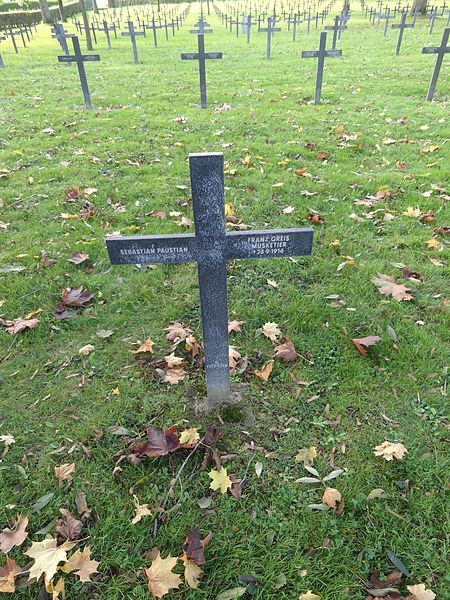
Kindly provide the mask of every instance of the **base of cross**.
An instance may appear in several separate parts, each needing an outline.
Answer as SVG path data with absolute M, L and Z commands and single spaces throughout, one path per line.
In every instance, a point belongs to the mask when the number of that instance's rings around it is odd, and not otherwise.
M 230 392 L 219 404 L 212 403 L 207 397 L 195 398 L 191 404 L 191 410 L 196 418 L 204 416 L 218 416 L 226 423 L 240 423 L 248 425 L 254 422 L 254 417 L 252 409 L 250 388 L 248 384 L 231 384 Z M 188 406 L 188 412 L 191 412 Z

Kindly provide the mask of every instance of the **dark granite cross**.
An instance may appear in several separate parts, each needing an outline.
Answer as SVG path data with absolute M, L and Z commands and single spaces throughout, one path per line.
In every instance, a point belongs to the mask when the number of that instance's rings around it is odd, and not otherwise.
M 206 85 L 206 59 L 222 59 L 222 52 L 205 52 L 204 41 L 204 34 L 197 33 L 198 47 L 198 53 L 181 53 L 181 60 L 199 60 L 199 66 L 200 91 L 201 101 L 201 108 L 207 108 Z
M 74 51 L 74 55 L 70 55 L 58 56 L 58 61 L 66 63 L 73 62 L 77 63 L 80 81 L 84 98 L 85 105 L 87 109 L 92 109 L 92 105 L 85 70 L 83 62 L 100 61 L 100 55 L 83 55 L 81 51 L 78 37 L 74 36 L 72 39 Z
M 397 57 L 400 53 L 404 30 L 408 28 L 414 28 L 414 23 L 408 24 L 406 23 L 407 13 L 403 11 L 401 18 L 401 20 L 399 24 L 393 24 L 391 27 L 394 29 L 399 29 L 399 33 L 397 42 L 396 53 Z
M 386 37 L 389 26 L 389 21 L 395 18 L 395 16 L 391 14 L 391 9 L 389 8 L 388 7 L 386 11 L 384 14 L 381 18 L 385 21 L 384 30 L 384 37 Z
M 158 47 L 157 34 L 157 29 L 161 29 L 163 27 L 160 25 L 156 25 L 155 20 L 156 19 L 152 18 L 152 24 L 150 25 L 145 25 L 144 27 L 144 31 L 147 29 L 151 29 L 153 32 L 154 47 L 156 48 Z
M 324 63 L 326 57 L 337 57 L 342 56 L 342 50 L 332 49 L 326 51 L 326 42 L 327 32 L 321 32 L 319 50 L 317 51 L 302 51 L 302 58 L 318 58 L 318 63 L 315 93 L 314 104 L 320 104 L 323 76 Z
M 341 15 L 336 15 L 334 21 L 334 25 L 332 26 L 327 26 L 326 25 L 325 30 L 333 31 L 332 50 L 336 49 L 336 45 L 338 37 L 339 32 L 340 32 L 345 29 L 347 29 L 347 27 L 343 21 L 341 24 Z
M 297 27 L 301 22 L 300 18 L 297 12 L 292 18 L 291 16 L 287 19 L 288 27 L 288 31 L 290 28 L 291 23 L 293 25 L 292 30 L 292 41 L 294 42 L 296 41 Z
M 446 28 L 443 33 L 443 35 L 440 46 L 436 47 L 425 47 L 421 50 L 423 54 L 437 54 L 437 57 L 427 96 L 427 101 L 432 101 L 443 60 L 445 54 L 450 53 L 450 46 L 447 45 L 448 43 L 450 32 L 450 28 Z
M 275 32 L 279 32 L 281 29 L 275 27 L 275 17 L 268 17 L 267 22 L 267 28 L 259 28 L 257 32 L 263 32 L 267 33 L 267 37 L 266 56 L 267 60 L 270 60 L 271 56 L 271 40 Z
M 440 18 L 437 12 L 438 10 L 437 6 L 435 6 L 427 17 L 428 18 L 430 23 L 429 32 L 430 36 L 432 34 L 434 27 L 436 18 Z
M 139 236 L 112 236 L 105 238 L 111 264 L 144 264 L 197 262 L 199 283 L 207 391 L 207 410 L 213 409 L 230 400 L 227 290 L 227 261 L 248 258 L 270 258 L 311 255 L 313 228 L 240 232 L 226 232 L 225 225 L 223 164 L 223 153 L 207 153 L 189 155 L 192 199 L 195 225 L 195 234 Z
M 107 20 L 103 20 L 102 25 L 98 27 L 97 26 L 97 31 L 100 31 L 104 32 L 107 40 L 108 48 L 112 49 L 110 36 L 109 32 L 113 30 L 116 38 L 117 36 L 116 30 L 116 26 L 117 25 L 113 24 L 110 26 L 108 26 Z
M 17 44 L 15 38 L 15 36 L 21 35 L 19 31 L 13 31 L 12 27 L 9 27 L 9 31 L 7 32 L 6 33 L 7 36 L 11 38 L 15 52 L 16 54 L 20 53 L 18 51 Z
M 128 32 L 122 32 L 121 35 L 130 37 L 132 45 L 134 60 L 135 65 L 139 64 L 138 54 L 136 40 L 136 36 L 143 36 L 146 34 L 143 32 L 137 31 L 134 29 L 134 25 L 132 21 L 128 21 Z
M 65 31 L 63 25 L 59 23 L 55 22 L 53 28 L 54 33 L 52 36 L 53 39 L 56 39 L 60 43 L 61 49 L 68 56 L 70 53 L 67 42 L 67 39 L 74 37 L 74 34 L 70 34 Z M 68 62 L 67 64 L 70 68 L 71 64 L 72 63 Z

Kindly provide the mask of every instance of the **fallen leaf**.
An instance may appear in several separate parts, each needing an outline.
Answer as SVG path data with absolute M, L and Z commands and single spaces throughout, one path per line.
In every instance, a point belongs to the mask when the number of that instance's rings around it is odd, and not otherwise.
M 194 446 L 200 439 L 200 435 L 197 428 L 191 428 L 183 430 L 180 435 L 179 441 L 181 445 Z
M 8 447 L 15 443 L 16 443 L 16 441 L 15 439 L 12 435 L 8 434 L 3 434 L 5 435 L 0 435 L 0 442 L 2 442 L 6 448 L 7 447 Z
M 291 206 L 286 206 L 282 211 L 283 214 L 292 214 L 295 210 L 295 208 Z
M 173 322 L 164 330 L 167 332 L 166 337 L 167 340 L 176 343 L 185 340 L 188 336 L 192 334 L 192 330 L 185 326 L 181 323 L 177 322 Z
M 231 488 L 232 482 L 229 476 L 228 476 L 226 468 L 222 467 L 219 472 L 215 469 L 211 470 L 208 475 L 212 480 L 210 484 L 210 489 L 215 490 L 220 489 L 221 493 L 224 494 Z
M 143 517 L 153 515 L 149 507 L 149 504 L 140 504 L 137 496 L 133 494 L 133 498 L 135 507 L 135 515 L 131 522 L 133 525 L 141 521 Z
M 313 446 L 308 448 L 303 448 L 299 450 L 295 458 L 295 462 L 302 462 L 306 466 L 311 466 L 317 456 L 317 448 Z
M 178 449 L 180 444 L 176 429 L 176 424 L 165 431 L 156 428 L 150 427 L 147 430 L 147 435 L 148 439 L 143 443 L 140 443 L 132 446 L 132 452 L 139 456 L 144 455 L 151 457 L 163 456 L 172 452 Z
M 436 145 L 432 145 L 428 146 L 424 146 L 421 151 L 421 152 L 425 154 L 439 151 L 440 147 Z
M 27 528 L 29 520 L 27 516 L 17 514 L 13 530 L 5 529 L 0 534 L 0 552 L 7 554 L 14 546 L 20 547 L 28 536 Z
M 321 600 L 321 597 L 311 592 L 313 591 L 309 590 L 305 593 L 303 593 L 299 596 L 299 600 Z
M 93 345 L 89 344 L 88 344 L 79 349 L 79 354 L 85 357 L 89 356 L 89 355 L 95 348 Z
M 411 595 L 411 600 L 433 600 L 436 598 L 436 594 L 430 589 L 427 590 L 424 584 L 417 584 L 415 585 L 408 585 L 406 586 Z
M 229 367 L 231 370 L 235 370 L 237 366 L 239 360 L 242 358 L 240 353 L 238 352 L 234 346 L 229 346 Z
M 203 571 L 195 562 L 191 560 L 184 554 L 181 557 L 181 559 L 184 564 L 184 572 L 185 580 L 188 586 L 193 589 L 198 589 L 200 581 Z
M 323 494 L 322 498 L 322 502 L 331 508 L 335 509 L 337 505 L 342 501 L 342 495 L 338 490 L 334 488 L 326 487 Z
M 260 370 L 255 370 L 254 373 L 256 376 L 264 381 L 268 381 L 268 379 L 273 369 L 273 362 L 268 362 L 270 363 L 265 364 L 263 368 Z
M 181 357 L 177 357 L 173 351 L 170 355 L 164 357 L 164 359 L 169 369 L 181 367 L 185 362 L 185 360 Z
M 72 289 L 70 288 L 66 288 L 62 291 L 61 296 L 61 306 L 66 307 L 78 307 L 76 308 L 84 307 L 91 301 L 94 295 L 87 290 L 84 286 L 80 286 L 80 287 Z
M 153 349 L 154 343 L 150 338 L 142 342 L 138 342 L 140 345 L 138 349 L 134 350 L 130 350 L 130 352 L 134 354 L 147 353 L 153 353 Z
M 55 584 L 52 580 L 48 582 L 45 582 L 45 589 L 47 593 L 52 595 L 52 600 L 59 600 L 61 593 L 64 599 L 64 595 L 65 581 L 61 576 Z
M 75 471 L 75 463 L 66 463 L 59 466 L 54 466 L 54 471 L 55 475 L 59 481 L 60 485 L 62 485 L 64 481 L 71 482 L 73 481 L 72 473 Z
M 61 569 L 64 573 L 70 573 L 74 572 L 81 582 L 91 582 L 90 578 L 93 574 L 98 572 L 97 569 L 99 562 L 91 559 L 91 551 L 89 546 L 86 546 L 82 551 L 78 550 L 73 554 L 67 562 Z
M 183 216 L 180 221 L 177 222 L 177 225 L 181 226 L 179 227 L 187 228 L 191 227 L 193 225 L 193 221 Z
M 145 576 L 147 577 L 149 590 L 155 598 L 161 598 L 165 595 L 172 589 L 178 589 L 181 583 L 181 579 L 180 575 L 172 573 L 172 570 L 178 561 L 177 557 L 168 556 L 167 558 L 161 559 L 159 550 L 155 559 L 153 560 L 150 568 L 144 570 Z
M 317 213 L 313 213 L 311 212 L 307 214 L 307 217 L 311 222 L 316 223 L 324 223 L 324 217 L 321 215 Z
M 0 319 L 0 324 L 6 325 L 6 331 L 12 335 L 15 335 L 27 329 L 32 329 L 36 328 L 39 324 L 39 320 L 34 318 L 28 319 L 17 318 L 12 321 L 8 321 L 2 322 L 2 319 Z
M 436 238 L 432 238 L 428 240 L 427 239 L 426 244 L 429 249 L 442 250 L 442 245 L 439 240 L 435 239 Z
M 292 362 L 296 360 L 297 354 L 293 343 L 286 337 L 283 343 L 275 347 L 275 357 L 285 362 Z
M 278 324 L 277 324 L 273 322 L 268 322 L 263 325 L 262 329 L 262 333 L 268 338 L 272 341 L 276 341 L 277 337 L 281 336 L 281 331 L 279 328 Z
M 7 556 L 6 559 L 6 567 L 0 567 L 0 593 L 15 593 L 15 581 L 18 576 L 22 573 L 22 569 L 17 564 L 14 560 Z
M 228 322 L 228 333 L 235 332 L 240 332 L 241 330 L 241 325 L 245 324 L 244 323 L 244 321 L 233 320 Z
M 61 507 L 60 512 L 63 516 L 63 518 L 57 520 L 56 525 L 56 532 L 62 537 L 66 540 L 74 540 L 78 539 L 81 532 L 82 526 L 82 521 L 75 519 L 69 510 L 62 508 Z
M 274 280 L 270 279 L 267 279 L 267 284 L 275 289 L 279 287 L 278 283 Z
M 187 375 L 187 373 L 184 369 L 180 368 L 176 368 L 170 369 L 169 367 L 165 373 L 163 378 L 163 382 L 168 383 L 172 385 L 175 385 L 179 383 L 184 380 Z
M 381 341 L 381 337 L 377 336 L 369 336 L 362 338 L 357 338 L 351 339 L 357 349 L 364 357 L 367 353 L 366 348 L 370 346 L 374 345 Z
M 220 593 L 216 596 L 215 600 L 234 600 L 242 596 L 246 593 L 247 589 L 247 587 L 237 587 Z
M 203 540 L 201 537 L 200 529 L 196 528 L 189 532 L 184 543 L 183 548 L 185 554 L 187 558 L 193 561 L 198 565 L 202 565 L 206 563 L 204 552 L 205 548 L 212 539 L 212 533 L 209 533 Z
M 401 443 L 395 443 L 386 441 L 379 445 L 374 448 L 374 452 L 375 456 L 381 456 L 388 461 L 392 461 L 394 457 L 399 460 L 401 460 L 407 451 L 406 447 Z
M 411 290 L 405 286 L 401 284 L 397 284 L 394 277 L 384 274 L 379 273 L 377 277 L 372 277 L 372 282 L 377 286 L 380 293 L 384 295 L 391 296 L 398 301 L 406 300 L 407 301 L 412 300 Z
M 414 207 L 409 206 L 406 211 L 405 210 L 402 214 L 405 216 L 412 217 L 418 217 L 420 216 L 422 212 L 421 209 L 417 208 L 412 208 Z
M 88 519 L 92 510 L 88 508 L 86 497 L 86 494 L 83 492 L 79 492 L 75 498 L 75 502 L 77 509 L 77 511 L 82 520 Z
M 38 581 L 43 573 L 46 581 L 50 581 L 56 573 L 58 568 L 58 564 L 67 561 L 67 552 L 76 544 L 66 541 L 58 548 L 56 539 L 49 537 L 40 542 L 32 542 L 32 546 L 24 553 L 35 561 L 29 571 L 29 580 L 36 579 Z
M 82 252 L 78 253 L 75 253 L 71 255 L 68 259 L 68 261 L 74 264 L 81 264 L 87 260 L 88 260 L 89 256 L 89 255 Z

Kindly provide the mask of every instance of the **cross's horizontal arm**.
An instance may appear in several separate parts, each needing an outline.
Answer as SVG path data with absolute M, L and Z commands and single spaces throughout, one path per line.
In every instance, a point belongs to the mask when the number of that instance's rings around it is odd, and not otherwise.
M 194 234 L 169 235 L 131 236 L 121 237 L 123 236 L 110 236 L 106 237 L 106 243 L 111 263 L 114 264 L 146 264 L 191 262 L 196 260 L 196 240 Z
M 441 45 L 440 47 L 425 47 L 422 49 L 422 53 L 425 54 L 441 54 L 450 53 L 450 46 L 444 47 L 444 49 Z
M 78 60 L 82 60 L 84 62 L 100 61 L 100 55 L 65 55 L 61 56 L 58 56 L 58 61 L 61 62 L 73 62 Z
M 229 260 L 251 258 L 269 258 L 310 255 L 312 251 L 313 233 L 313 228 L 300 228 L 296 229 L 235 232 L 230 232 L 226 234 L 226 258 Z
M 222 57 L 222 53 L 220 52 L 209 52 L 201 55 L 198 53 L 182 53 L 181 55 L 181 59 L 184 60 L 199 60 L 200 57 L 203 57 L 205 59 L 221 59 Z

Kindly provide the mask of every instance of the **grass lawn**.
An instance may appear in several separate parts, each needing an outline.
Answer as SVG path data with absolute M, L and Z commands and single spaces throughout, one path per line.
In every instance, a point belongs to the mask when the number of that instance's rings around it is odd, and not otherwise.
M 134 66 L 130 40 L 112 38 L 112 51 L 99 33 L 100 63 L 86 64 L 94 111 L 84 111 L 76 68 L 57 63 L 59 47 L 46 26 L 40 25 L 29 48 L 15 55 L 9 41 L 1 46 L 6 67 L 0 74 L 0 312 L 7 321 L 41 309 L 38 327 L 12 336 L 0 327 L 0 435 L 13 435 L 16 441 L 0 463 L 0 529 L 11 527 L 17 512 L 30 517 L 28 540 L 10 553 L 23 568 L 30 561 L 22 552 L 51 532 L 61 507 L 76 515 L 75 496 L 84 491 L 92 514 L 82 533 L 100 567 L 92 583 L 80 584 L 75 576 L 66 576 L 67 598 L 138 599 L 150 597 L 141 569 L 151 564 L 145 553 L 157 545 L 163 556 L 181 554 L 186 534 L 195 527 L 213 533 L 199 590 L 182 587 L 167 598 L 213 598 L 224 590 L 240 587 L 239 576 L 252 575 L 258 580 L 243 597 L 293 599 L 310 589 L 326 600 L 365 599 L 365 583 L 375 568 L 386 576 L 394 567 L 387 556 L 390 549 L 411 572 L 404 584 L 426 583 L 440 598 L 449 598 L 450 577 L 444 573 L 448 526 L 445 503 L 449 424 L 445 417 L 448 347 L 448 276 L 444 235 L 433 230 L 449 225 L 445 204 L 449 197 L 449 61 L 445 58 L 435 102 L 424 101 L 436 58 L 421 54 L 422 46 L 441 42 L 442 19 L 430 38 L 425 22 L 405 32 L 401 56 L 395 57 L 396 31 L 384 38 L 355 10 L 342 41 L 343 57 L 326 60 L 321 106 L 312 105 L 317 60 L 300 60 L 300 50 L 317 49 L 319 34 L 300 27 L 295 45 L 286 29 L 274 36 L 271 62 L 265 60 L 265 35 L 253 32 L 251 44 L 228 33 L 215 15 L 208 19 L 215 33 L 205 37 L 206 51 L 223 51 L 223 60 L 207 61 L 208 110 L 199 110 L 198 63 L 181 61 L 179 53 L 196 51 L 196 38 L 188 33 L 198 16 L 197 4 L 180 34 L 154 49 L 151 36 L 137 40 L 142 65 Z M 188 398 L 204 392 L 203 373 L 189 365 L 187 379 L 173 386 L 159 382 L 151 362 L 171 353 L 164 329 L 172 320 L 184 323 L 201 339 L 196 267 L 192 264 L 158 266 L 154 269 L 110 266 L 103 238 L 114 231 L 131 234 L 180 233 L 179 218 L 192 219 L 187 154 L 207 151 L 224 153 L 226 197 L 239 221 L 255 229 L 309 226 L 311 210 L 324 217 L 315 227 L 313 257 L 290 260 L 238 261 L 229 264 L 229 318 L 244 321 L 241 333 L 231 333 L 234 345 L 256 370 L 273 358 L 273 344 L 258 331 L 267 322 L 276 322 L 300 354 L 293 364 L 276 360 L 267 383 L 253 375 L 233 375 L 234 381 L 250 383 L 254 422 L 220 424 L 219 453 L 235 455 L 223 462 L 229 473 L 250 478 L 240 501 L 215 491 L 207 510 L 196 504 L 210 488 L 208 473 L 200 470 L 201 452 L 192 457 L 175 486 L 167 517 L 152 537 L 150 516 L 133 526 L 133 492 L 156 513 L 186 455 L 178 453 L 132 465 L 124 460 L 113 474 L 118 453 L 126 451 L 126 440 L 105 430 L 117 424 L 143 436 L 147 424 L 199 428 L 201 435 L 213 418 L 192 418 Z M 331 483 L 346 499 L 343 515 L 307 508 L 321 499 L 322 487 L 295 482 L 308 474 L 295 458 L 300 448 L 317 447 L 315 467 L 323 476 L 336 467 L 346 471 Z M 58 320 L 53 314 L 64 288 L 85 286 L 95 298 L 72 319 Z M 379 293 L 371 278 L 385 272 L 412 290 L 412 300 L 401 302 Z M 372 451 L 385 440 L 403 443 L 409 451 L 401 461 L 386 462 Z M 75 462 L 72 486 L 59 488 L 53 467 Z M 153 339 L 154 356 L 144 362 L 130 352 L 137 340 Z M 351 340 L 372 334 L 382 339 L 362 357 Z M 66 189 L 96 187 L 96 191 L 67 202 Z M 15 592 L 19 599 L 37 598 L 38 584 Z M 55 495 L 40 512 L 32 512 L 35 501 L 51 492 Z M 435 215 L 433 220 L 402 214 L 410 207 Z M 420 275 L 422 281 L 402 279 L 402 266 Z M 79 251 L 90 257 L 78 266 L 67 259 Z M 384 497 L 367 500 L 369 492 L 382 487 Z M 87 358 L 78 350 L 89 343 L 96 348 Z M 43 250 L 56 263 L 45 267 L 40 259 Z M 372 207 L 354 202 L 379 195 Z M 263 463 L 260 479 L 254 472 L 256 462 Z M 155 218 L 151 211 L 164 211 L 166 219 Z M 115 332 L 107 338 L 97 336 L 103 330 Z

